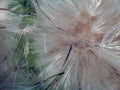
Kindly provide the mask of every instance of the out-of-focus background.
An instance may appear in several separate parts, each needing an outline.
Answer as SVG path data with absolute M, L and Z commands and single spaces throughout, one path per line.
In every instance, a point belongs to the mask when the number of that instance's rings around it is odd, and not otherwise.
M 32 26 L 34 23 L 35 14 L 35 10 L 31 0 L 0 0 L 0 90 L 13 90 L 11 87 L 11 86 L 15 84 L 19 81 L 23 83 L 30 81 L 31 84 L 32 82 L 34 76 L 33 74 L 38 71 L 37 70 L 34 64 L 35 54 L 34 54 L 29 51 L 29 53 L 27 53 L 27 50 L 31 49 L 28 43 L 32 43 L 35 41 L 20 33 L 11 33 L 16 30 L 17 31 L 19 31 L 24 29 L 27 27 L 32 27 Z M 12 85 L 6 89 L 6 85 L 7 87 L 9 82 Z M 5 89 L 4 88 L 5 85 Z M 21 90 L 23 90 L 22 88 Z

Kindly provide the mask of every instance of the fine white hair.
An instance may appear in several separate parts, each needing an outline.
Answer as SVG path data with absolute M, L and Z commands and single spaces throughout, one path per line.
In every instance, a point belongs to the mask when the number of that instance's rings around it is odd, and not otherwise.
M 16 15 L 8 11 L 8 18 L 6 18 L 6 21 L 0 22 L 0 30 L 0 86 L 0 90 L 120 90 L 120 5 L 120 0 L 32 0 L 34 5 L 36 14 L 34 14 L 34 21 L 33 25 L 29 25 L 24 28 L 20 28 L 20 23 L 25 15 Z M 3 9 L 3 11 L 8 9 Z
M 40 72 L 39 77 L 43 79 L 43 80 L 54 75 L 56 77 L 54 77 L 49 80 L 44 84 L 45 90 L 49 89 L 52 90 L 120 90 L 120 34 L 120 9 L 119 4 L 120 4 L 119 0 L 34 0 L 34 5 L 36 9 L 37 15 L 38 20 L 37 18 L 36 24 L 40 30 L 41 35 L 37 40 L 40 45 L 43 49 L 41 49 L 40 56 L 42 59 L 37 58 L 36 63 L 40 68 Z

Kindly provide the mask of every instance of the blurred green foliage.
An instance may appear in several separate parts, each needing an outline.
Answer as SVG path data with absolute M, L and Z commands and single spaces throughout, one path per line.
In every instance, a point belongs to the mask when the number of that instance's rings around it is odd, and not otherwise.
M 26 16 L 22 17 L 22 19 L 19 25 L 20 25 L 21 28 L 24 28 L 29 25 L 29 26 L 33 24 L 34 22 L 34 16 Z
M 31 0 L 12 0 L 9 5 L 9 7 L 8 5 L 9 9 L 13 12 L 11 13 L 14 13 L 18 15 L 23 15 L 22 19 L 19 25 L 20 25 L 21 28 L 26 28 L 24 27 L 29 26 L 33 24 L 34 23 L 35 9 L 33 5 Z
M 12 0 L 10 4 L 9 3 L 9 8 L 12 9 L 12 12 L 18 14 L 30 15 L 34 15 L 35 11 L 35 9 L 31 1 L 32 0 Z

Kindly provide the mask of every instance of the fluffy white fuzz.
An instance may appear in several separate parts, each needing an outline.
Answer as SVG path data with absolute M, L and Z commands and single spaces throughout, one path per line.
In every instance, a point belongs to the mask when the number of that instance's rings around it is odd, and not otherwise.
M 1 20 L 0 18 L 0 90 L 20 90 L 22 89 L 26 90 L 28 80 L 29 80 L 30 72 L 28 68 L 28 64 L 30 61 L 28 59 L 30 51 L 29 52 L 30 45 L 29 47 L 30 40 L 32 40 L 32 39 L 31 35 L 32 30 L 35 31 L 34 28 L 35 27 L 30 26 L 23 29 L 21 29 L 19 25 L 21 20 L 23 16 L 22 15 L 20 16 L 14 14 L 8 11 L 4 11 L 2 12 L 6 12 L 6 16 L 5 20 Z M 24 87 L 22 87 L 22 85 L 19 84 L 25 84 L 26 86 Z M 25 68 L 26 70 L 26 71 L 24 70 Z M 22 62 L 25 61 L 24 63 Z M 21 89 L 20 87 L 21 85 Z M 32 58 L 32 55 L 31 56 Z
M 42 51 L 43 55 L 43 60 L 39 59 L 36 61 L 41 70 L 40 72 L 40 76 L 43 80 L 48 78 L 51 77 L 44 85 L 45 85 L 45 89 L 56 90 L 120 90 L 120 34 L 120 5 L 119 7 L 120 1 L 118 0 L 34 0 L 34 4 L 36 8 L 38 19 L 36 23 L 37 27 L 40 28 L 40 38 L 37 38 L 37 40 L 40 44 L 42 46 L 39 46 L 45 49 Z

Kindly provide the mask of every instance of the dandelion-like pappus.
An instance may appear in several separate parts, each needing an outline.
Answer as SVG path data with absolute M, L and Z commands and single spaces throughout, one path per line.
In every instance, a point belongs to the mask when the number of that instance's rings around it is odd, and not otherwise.
M 32 25 L 27 24 L 27 26 L 20 23 L 24 17 L 31 16 L 29 15 L 17 15 L 12 13 L 12 9 L 0 8 L 3 11 L 8 12 L 6 20 L 7 21 L 1 22 L 0 29 L 0 51 L 0 84 L 0 90 L 120 90 L 120 29 L 120 5 L 119 7 L 120 1 L 118 0 L 30 0 L 34 3 L 35 11 L 32 15 L 34 16 L 34 21 Z M 14 9 L 20 6 L 20 5 L 14 8 Z
M 120 44 L 120 13 L 119 0 L 63 0 L 35 0 L 34 3 L 36 9 L 37 15 L 37 19 L 38 17 L 36 24 L 40 31 L 41 36 L 37 40 L 43 49 L 40 53 L 43 53 L 42 58 L 42 60 L 38 58 L 36 61 L 38 66 L 41 68 L 39 77 L 43 79 L 44 80 L 48 78 L 49 77 L 54 76 L 44 83 L 45 90 L 49 89 L 50 90 L 119 90 L 120 88 L 120 72 L 119 70 L 120 66 L 119 62 L 120 58 L 120 48 L 119 50 Z M 63 75 L 59 75 L 59 73 L 62 73 L 63 71 Z

